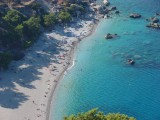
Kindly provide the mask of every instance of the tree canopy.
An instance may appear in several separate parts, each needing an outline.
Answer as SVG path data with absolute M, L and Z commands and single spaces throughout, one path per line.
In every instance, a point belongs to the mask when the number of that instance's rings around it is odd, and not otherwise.
M 56 16 L 52 13 L 49 14 L 44 16 L 44 25 L 47 27 L 52 26 L 56 21 Z
M 71 20 L 71 16 L 70 13 L 69 13 L 65 11 L 61 11 L 58 16 L 58 17 L 62 22 L 66 22 Z
M 25 28 L 24 32 L 25 30 L 25 35 L 26 35 L 31 38 L 33 38 L 37 37 L 38 33 L 39 35 L 41 25 L 40 24 L 40 18 L 38 17 L 31 17 L 30 19 L 24 22 L 24 30 Z
M 21 23 L 25 20 L 25 18 L 21 13 L 16 10 L 9 10 L 5 16 L 2 18 L 13 26 L 16 26 Z
M 137 120 L 133 117 L 130 117 L 124 114 L 116 113 L 110 113 L 106 115 L 102 112 L 95 108 L 96 109 L 93 109 L 84 113 L 79 113 L 76 115 L 70 115 L 69 117 L 65 117 L 64 120 Z

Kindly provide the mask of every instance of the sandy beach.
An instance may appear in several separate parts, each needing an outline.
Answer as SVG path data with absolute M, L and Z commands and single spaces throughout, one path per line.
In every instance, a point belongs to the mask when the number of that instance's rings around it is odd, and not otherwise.
M 71 24 L 67 27 L 58 26 L 54 27 L 52 31 L 48 33 L 44 33 L 39 39 L 31 48 L 27 49 L 25 57 L 19 61 L 14 61 L 9 65 L 9 70 L 1 72 L 0 73 L 0 120 L 44 120 L 48 119 L 50 109 L 51 99 L 53 95 L 55 89 L 58 82 L 63 75 L 63 74 L 72 63 L 74 50 L 77 43 L 82 39 L 87 36 L 91 34 L 95 23 L 93 23 L 93 17 L 88 20 L 82 20 L 78 19 L 78 21 Z

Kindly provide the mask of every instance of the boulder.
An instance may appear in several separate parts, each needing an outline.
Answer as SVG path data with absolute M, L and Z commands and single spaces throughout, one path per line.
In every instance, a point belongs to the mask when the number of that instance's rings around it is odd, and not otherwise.
M 158 23 L 159 21 L 159 19 L 155 17 L 153 17 L 152 19 L 151 17 L 151 22 L 154 23 Z
M 135 64 L 135 61 L 131 59 L 129 59 L 127 60 L 128 64 L 133 65 Z
M 106 8 L 104 11 L 105 14 L 108 14 L 109 12 L 108 8 L 107 10 Z
M 136 13 L 132 13 L 128 16 L 131 18 L 136 18 L 134 19 L 138 18 L 141 18 L 141 15 Z
M 116 37 L 118 35 L 116 34 L 112 34 L 108 33 L 105 37 L 107 39 L 111 39 Z
M 107 0 L 103 0 L 104 5 L 109 6 L 110 4 L 111 3 Z
M 115 6 L 113 6 L 108 9 L 111 11 L 116 10 L 118 8 Z
M 160 24 L 156 23 L 150 23 L 150 24 L 145 27 L 148 27 L 153 28 L 160 29 Z
M 114 12 L 116 13 L 114 14 L 119 14 L 121 12 L 118 10 Z

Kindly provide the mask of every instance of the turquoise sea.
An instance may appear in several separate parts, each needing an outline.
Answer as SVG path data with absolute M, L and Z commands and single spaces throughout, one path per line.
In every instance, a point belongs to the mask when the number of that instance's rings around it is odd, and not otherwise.
M 79 45 L 75 54 L 75 64 L 73 68 L 67 72 L 67 73 L 64 77 L 60 82 L 56 89 L 55 95 L 53 99 L 53 103 L 51 113 L 51 120 L 63 120 L 64 115 L 68 115 L 86 111 L 92 108 L 98 108 L 106 113 L 113 112 L 118 112 L 126 114 L 130 116 L 134 116 L 138 120 L 160 120 L 160 30 L 157 30 L 145 27 L 148 23 L 145 19 L 155 15 L 156 11 L 160 13 L 160 0 L 110 0 L 113 5 L 117 6 L 121 13 L 120 15 L 113 15 L 113 17 L 109 19 L 104 19 L 100 22 L 93 35 L 83 40 Z M 106 33 L 117 33 L 120 37 L 113 40 L 105 40 L 104 37 Z M 132 19 L 128 18 L 128 15 L 133 12 L 141 13 L 142 18 L 138 19 Z M 136 62 L 134 66 L 125 65 L 128 58 L 133 58 Z

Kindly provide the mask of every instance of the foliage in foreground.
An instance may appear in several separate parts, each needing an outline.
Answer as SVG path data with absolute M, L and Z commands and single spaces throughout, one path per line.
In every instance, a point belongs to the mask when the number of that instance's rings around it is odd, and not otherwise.
M 102 112 L 100 111 L 97 110 L 99 109 L 93 109 L 89 111 L 84 113 L 80 113 L 77 115 L 72 115 L 68 117 L 65 117 L 64 120 L 136 120 L 135 118 L 127 116 L 128 115 L 117 113 L 110 113 L 106 115 Z

